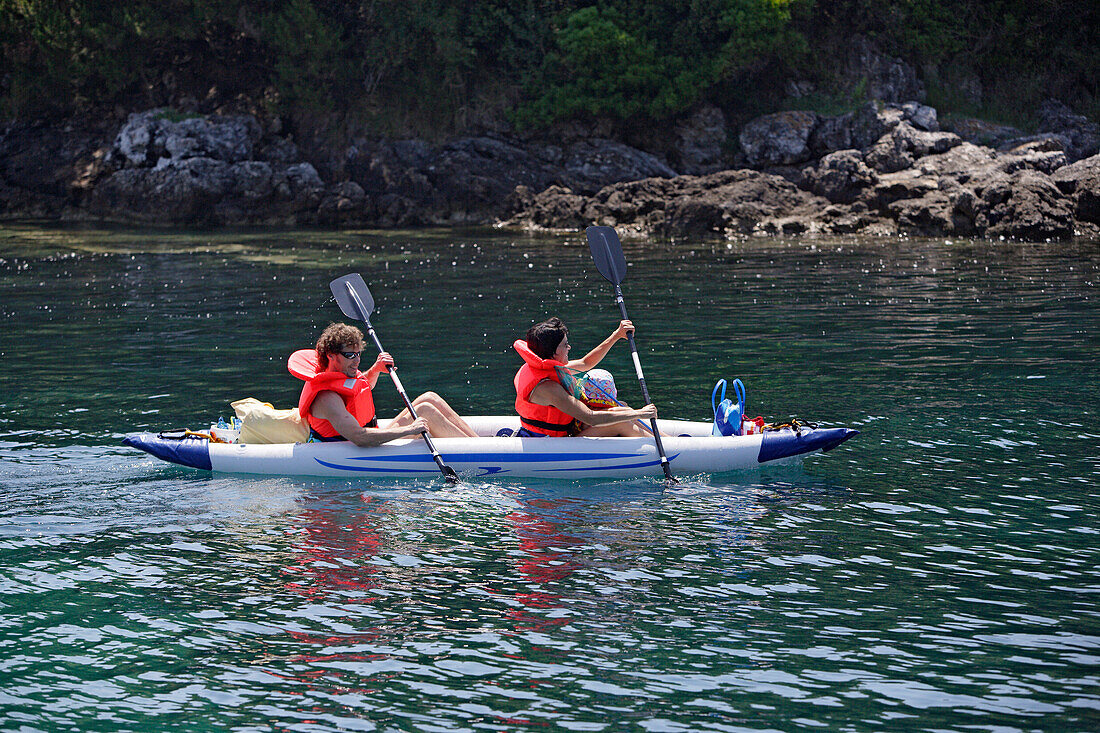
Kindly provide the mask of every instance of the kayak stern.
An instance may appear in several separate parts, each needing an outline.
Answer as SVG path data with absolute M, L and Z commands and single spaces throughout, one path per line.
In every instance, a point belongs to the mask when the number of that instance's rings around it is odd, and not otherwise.
M 198 437 L 189 437 L 181 439 L 165 439 L 153 433 L 145 432 L 126 436 L 122 443 L 128 446 L 144 451 L 156 457 L 166 461 L 193 468 L 208 470 L 212 469 L 209 449 L 210 443 L 206 438 Z

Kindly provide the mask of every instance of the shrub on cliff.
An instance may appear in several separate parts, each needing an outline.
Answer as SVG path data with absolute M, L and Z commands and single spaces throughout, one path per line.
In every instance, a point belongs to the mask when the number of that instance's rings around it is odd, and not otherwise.
M 720 0 L 708 3 L 691 3 L 685 10 L 683 3 L 657 2 L 639 5 L 621 0 L 577 9 L 554 35 L 554 48 L 539 67 L 530 73 L 526 86 L 528 100 L 520 106 L 513 118 L 522 126 L 539 126 L 581 115 L 622 119 L 641 118 L 658 121 L 674 116 L 697 102 L 712 85 L 767 63 L 799 54 L 805 49 L 804 39 L 790 28 L 792 0 Z
M 198 78 L 205 87 L 224 81 L 232 82 L 232 76 L 213 72 L 210 60 L 222 58 L 227 65 L 238 61 L 234 76 L 243 77 L 238 48 L 250 44 L 238 27 L 244 0 L 173 0 L 120 2 L 115 0 L 0 0 L 0 68 L 4 68 L 0 110 L 7 115 L 48 111 L 66 112 L 85 106 L 114 102 L 123 94 L 146 94 L 158 86 L 173 86 Z
M 1027 127 L 1034 126 L 1033 110 L 1047 97 L 1056 97 L 1091 115 L 1100 114 L 1100 34 L 1100 4 L 1073 0 L 815 0 L 813 11 L 795 24 L 814 40 L 815 57 L 842 58 L 854 35 L 869 38 L 887 54 L 901 58 L 920 69 L 929 94 L 928 101 L 942 111 L 981 115 Z M 825 81 L 838 69 L 824 62 L 802 70 L 803 75 Z
M 335 111 L 342 96 L 340 92 L 348 88 L 351 77 L 345 58 L 348 48 L 339 28 L 319 13 L 310 0 L 289 0 L 276 10 L 265 15 L 262 21 L 264 44 L 273 50 L 272 72 L 274 85 L 279 95 L 276 105 L 283 111 L 305 109 L 314 112 Z

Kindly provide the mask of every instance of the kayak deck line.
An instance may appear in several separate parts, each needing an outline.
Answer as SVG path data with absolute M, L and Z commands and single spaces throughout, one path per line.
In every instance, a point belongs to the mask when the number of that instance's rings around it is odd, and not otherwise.
M 202 470 L 233 473 L 316 476 L 429 476 L 438 472 L 432 456 L 417 439 L 402 439 L 365 449 L 346 442 L 266 444 L 214 443 L 200 437 L 168 438 L 146 432 L 127 436 L 123 442 L 167 462 Z M 480 416 L 467 419 L 484 438 L 434 438 L 440 453 L 458 473 L 470 476 L 502 475 L 511 477 L 566 476 L 573 478 L 596 477 L 633 477 L 655 475 L 662 462 L 650 437 L 602 438 L 580 437 L 546 438 L 497 437 L 500 427 L 519 427 L 515 416 Z M 663 440 L 669 462 L 684 473 L 716 473 L 748 469 L 813 452 L 827 452 L 859 433 L 849 428 L 787 428 L 744 436 L 711 436 L 711 423 L 660 419 L 660 429 L 670 435 Z

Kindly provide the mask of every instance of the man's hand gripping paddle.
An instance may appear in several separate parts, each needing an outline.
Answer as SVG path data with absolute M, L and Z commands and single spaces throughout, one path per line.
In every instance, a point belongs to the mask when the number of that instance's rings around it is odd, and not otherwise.
M 336 279 L 330 283 L 330 288 L 344 316 L 364 322 L 369 336 L 380 353 L 385 351 L 370 321 L 370 317 L 374 307 L 374 299 L 360 274 L 352 273 Z M 454 470 L 446 465 L 427 432 L 422 432 L 422 437 L 440 471 L 449 483 L 456 484 L 459 480 Z M 397 390 L 414 420 L 418 416 L 396 372 L 396 366 L 389 366 L 388 372 Z
M 627 269 L 620 241 L 614 228 L 605 226 L 595 226 L 586 228 L 586 236 L 596 266 L 603 277 L 613 284 L 615 296 L 623 320 L 629 320 L 620 285 L 625 278 Z M 647 388 L 633 334 L 628 332 L 628 339 L 634 364 L 645 404 L 652 404 Z M 678 483 L 671 471 L 669 462 L 666 456 L 658 429 L 656 419 L 651 419 L 652 430 L 662 467 L 667 481 L 671 483 Z

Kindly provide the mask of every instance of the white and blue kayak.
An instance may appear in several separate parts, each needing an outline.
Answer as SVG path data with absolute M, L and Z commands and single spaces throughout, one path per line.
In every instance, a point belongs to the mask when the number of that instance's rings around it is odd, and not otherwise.
M 473 438 L 438 438 L 432 439 L 445 462 L 461 475 L 470 477 L 617 478 L 661 475 L 661 462 L 652 438 L 608 437 L 518 438 L 498 433 L 518 430 L 519 422 L 516 416 L 463 417 L 481 437 Z M 124 443 L 168 462 L 209 471 L 249 474 L 337 477 L 433 477 L 440 472 L 421 439 L 399 439 L 376 447 L 359 447 L 349 442 L 267 444 L 219 443 L 196 435 L 182 438 L 147 432 L 126 436 Z M 712 436 L 712 423 L 675 420 L 658 420 L 659 429 L 670 436 L 661 440 L 673 471 L 682 474 L 718 473 L 756 468 L 815 452 L 831 450 L 859 432 L 848 428 L 786 427 L 750 435 Z

